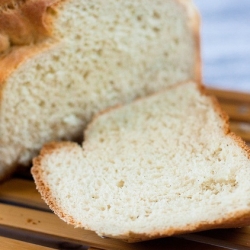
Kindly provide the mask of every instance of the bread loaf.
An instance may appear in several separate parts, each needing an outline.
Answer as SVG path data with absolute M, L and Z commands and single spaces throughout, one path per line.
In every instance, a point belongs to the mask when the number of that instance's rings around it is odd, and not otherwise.
M 230 132 L 226 115 L 221 111 L 217 102 L 212 98 L 206 95 L 198 85 L 192 82 L 188 82 L 139 100 L 132 103 L 100 114 L 90 123 L 85 133 L 85 138 L 82 147 L 71 142 L 61 142 L 48 144 L 42 149 L 41 153 L 34 161 L 32 172 L 37 187 L 42 197 L 50 207 L 61 219 L 75 226 L 95 231 L 98 235 L 116 238 L 131 242 L 214 228 L 236 227 L 250 224 L 250 150 L 240 138 Z
M 132 0 L 121 1 L 113 0 L 104 1 L 98 0 L 87 0 L 83 1 L 73 0 L 0 0 L 0 180 L 13 171 L 20 164 L 29 164 L 33 156 L 37 154 L 43 144 L 51 140 L 74 140 L 82 135 L 82 130 L 96 112 L 112 106 L 129 102 L 135 99 L 160 90 L 166 87 L 189 79 L 200 80 L 199 16 L 191 0 L 168 0 L 162 1 L 140 0 L 136 1 Z

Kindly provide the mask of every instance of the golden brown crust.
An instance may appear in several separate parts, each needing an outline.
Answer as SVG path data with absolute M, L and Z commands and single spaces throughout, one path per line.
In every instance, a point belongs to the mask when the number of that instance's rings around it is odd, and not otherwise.
M 8 53 L 10 47 L 15 46 L 34 44 L 50 36 L 51 35 L 52 27 L 51 15 L 55 14 L 55 11 L 51 11 L 52 6 L 59 0 L 25 0 L 1 0 L 0 3 L 0 44 L 0 53 Z
M 234 133 L 235 132 L 231 132 L 230 127 L 229 117 L 227 113 L 222 109 L 220 104 L 216 97 L 209 94 L 205 87 L 206 86 L 199 86 L 201 93 L 211 99 L 213 106 L 215 110 L 218 114 L 222 120 L 224 124 L 223 129 L 225 135 L 231 137 L 237 144 L 246 154 L 249 160 L 250 158 L 250 148 L 242 138 Z

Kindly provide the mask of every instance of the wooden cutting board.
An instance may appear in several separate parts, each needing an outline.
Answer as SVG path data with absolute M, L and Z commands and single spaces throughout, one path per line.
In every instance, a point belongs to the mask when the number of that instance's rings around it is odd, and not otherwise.
M 228 249 L 234 249 L 243 250 L 250 249 L 250 227 L 235 229 L 212 230 L 199 233 L 182 235 L 175 237 L 171 237 L 144 242 L 131 244 L 112 239 L 105 239 L 98 237 L 95 233 L 81 229 L 76 229 L 62 221 L 57 216 L 52 213 L 48 207 L 42 200 L 29 173 L 18 174 L 6 182 L 0 185 L 0 249 L 10 250 L 21 249 L 81 249 L 96 250 L 100 249 L 121 250 L 173 250 L 186 249 L 195 250 L 201 249 L 205 250 Z M 213 89 L 209 89 L 209 92 L 216 95 L 222 107 L 230 115 L 231 128 L 235 133 L 239 135 L 250 144 L 250 95 Z

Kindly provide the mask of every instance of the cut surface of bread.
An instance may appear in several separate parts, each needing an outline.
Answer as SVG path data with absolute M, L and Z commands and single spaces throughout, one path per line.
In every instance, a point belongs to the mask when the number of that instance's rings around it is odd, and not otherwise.
M 200 80 L 199 16 L 192 1 L 170 0 L 163 1 L 139 0 L 118 0 L 90 0 L 79 1 L 75 0 L 29 0 L 25 1 L 1 0 L 0 5 L 0 179 L 15 168 L 19 164 L 28 164 L 44 143 L 51 140 L 74 140 L 82 136 L 82 129 L 95 113 L 111 106 L 129 102 L 138 97 L 144 96 L 176 83 L 191 79 Z
M 72 142 L 57 142 L 46 145 L 42 150 L 39 156 L 34 159 L 31 171 L 42 197 L 50 207 L 61 219 L 75 226 L 95 231 L 98 235 L 117 238 L 131 242 L 214 228 L 235 227 L 250 224 L 250 168 L 249 149 L 242 140 L 229 131 L 227 119 L 214 99 L 204 94 L 200 87 L 191 81 L 171 88 L 160 93 L 136 101 L 130 104 L 101 113 L 90 123 L 85 133 L 85 138 L 82 147 Z

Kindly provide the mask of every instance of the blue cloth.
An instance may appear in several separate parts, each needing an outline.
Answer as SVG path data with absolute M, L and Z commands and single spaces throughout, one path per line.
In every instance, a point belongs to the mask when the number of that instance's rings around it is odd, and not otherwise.
M 193 0 L 200 12 L 202 20 L 201 33 L 202 38 L 201 42 L 203 66 L 203 81 L 209 86 L 226 89 L 250 92 L 250 0 L 209 0 Z

